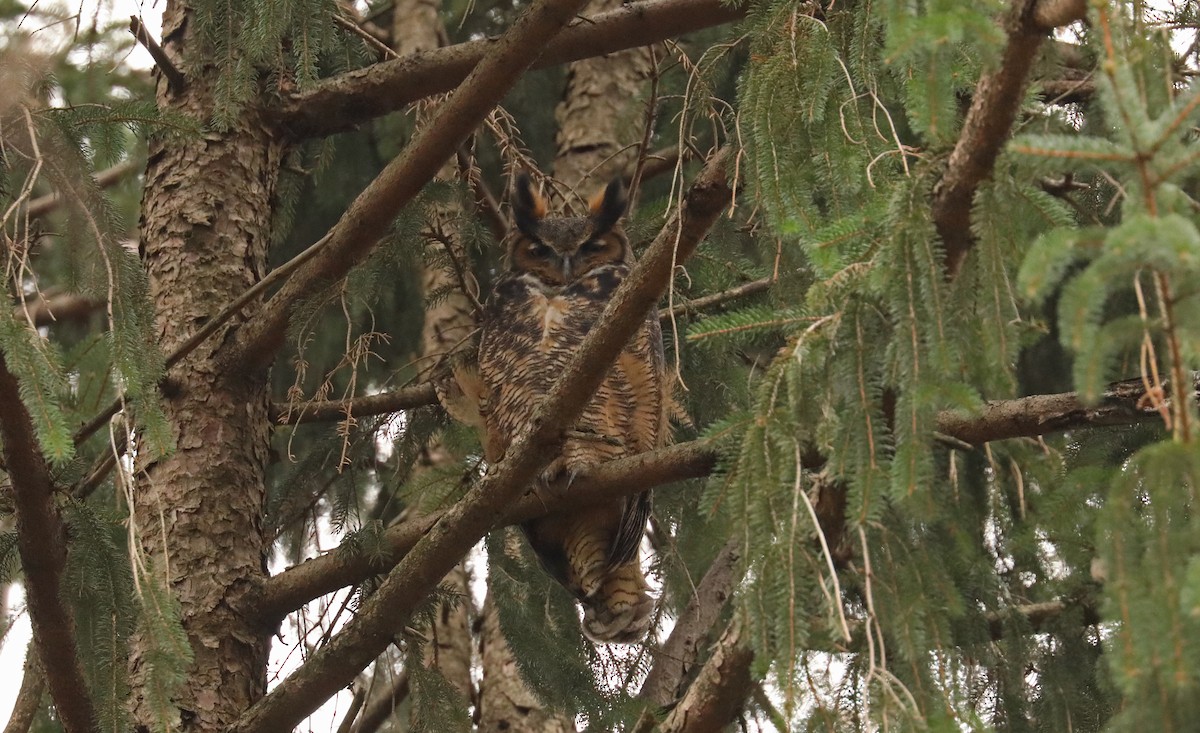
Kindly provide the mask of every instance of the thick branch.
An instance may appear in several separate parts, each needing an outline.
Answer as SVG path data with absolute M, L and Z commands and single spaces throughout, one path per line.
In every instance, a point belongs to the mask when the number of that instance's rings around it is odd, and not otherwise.
M 578 11 L 585 0 L 542 0 L 531 7 L 500 40 L 489 46 L 487 55 L 397 157 L 359 195 L 327 236 L 327 244 L 270 299 L 259 314 L 242 328 L 226 367 L 232 371 L 266 368 L 281 345 L 293 306 L 301 300 L 340 280 L 374 248 L 396 214 L 425 186 L 532 63 L 537 53 Z M 320 112 L 325 117 L 332 107 Z
M 415 608 L 451 568 L 488 531 L 498 525 L 501 517 L 554 455 L 564 430 L 572 426 L 623 346 L 634 333 L 669 283 L 674 262 L 684 262 L 708 231 L 732 196 L 724 172 L 729 150 L 719 151 L 705 168 L 683 202 L 681 216 L 672 219 L 609 302 L 598 321 L 530 421 L 529 429 L 516 437 L 505 456 L 463 499 L 447 511 L 392 571 L 356 617 L 334 639 L 278 687 L 250 709 L 231 729 L 237 733 L 289 730 L 350 681 L 384 649 Z
M 423 97 L 452 90 L 491 49 L 503 42 L 488 38 L 415 54 L 333 77 L 287 99 L 279 110 L 279 123 L 296 139 L 321 137 L 349 129 L 403 107 Z M 735 8 L 720 0 L 649 0 L 635 3 L 572 25 L 551 41 L 530 48 L 544 49 L 533 64 L 536 69 L 659 42 L 671 37 L 744 18 L 746 7 Z
M 667 640 L 655 654 L 654 662 L 640 690 L 639 697 L 661 710 L 676 700 L 690 668 L 696 663 L 703 643 L 711 632 L 714 624 L 724 609 L 734 587 L 738 557 L 735 540 L 731 539 L 715 558 L 699 584 L 688 604 L 677 620 Z
M 1009 22 L 1008 40 L 998 69 L 986 75 L 979 81 L 955 148 L 949 159 L 946 171 L 934 190 L 933 220 L 945 248 L 946 269 L 949 277 L 956 276 L 967 253 L 973 244 L 970 216 L 973 197 L 980 184 L 990 176 L 1001 148 L 1007 140 L 1021 103 L 1025 86 L 1039 49 L 1051 29 L 1083 17 L 1084 3 L 1071 0 L 1021 0 L 1014 5 Z
M 344 419 L 348 416 L 358 417 L 391 413 L 423 406 L 437 404 L 437 397 L 433 384 L 428 382 L 406 388 L 352 399 L 323 401 L 296 404 L 282 403 L 273 403 L 271 407 L 271 420 L 283 424 L 294 424 L 310 421 L 328 421 Z
M 1 452 L 12 484 L 16 518 L 18 550 L 24 575 L 34 641 L 55 707 L 67 733 L 95 731 L 94 712 L 77 653 L 73 612 L 59 594 L 67 555 L 66 530 L 54 501 L 54 484 L 37 441 L 32 421 L 20 397 L 18 382 L 0 355 L 0 433 Z
M 950 410 L 940 413 L 937 422 L 939 432 L 972 445 L 980 445 L 991 441 L 1019 437 L 1030 437 L 1078 428 L 1133 424 L 1162 418 L 1156 410 L 1139 404 L 1146 391 L 1141 379 L 1131 379 L 1110 384 L 1097 404 L 1087 407 L 1075 393 L 1037 395 L 1009 400 L 989 401 L 977 415 Z M 1200 387 L 1200 373 L 1193 375 L 1193 391 Z

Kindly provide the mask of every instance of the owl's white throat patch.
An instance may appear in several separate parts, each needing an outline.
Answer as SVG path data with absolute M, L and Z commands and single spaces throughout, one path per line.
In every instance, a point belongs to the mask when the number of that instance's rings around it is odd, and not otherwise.
M 536 293 L 535 298 L 536 309 L 541 317 L 542 325 L 542 333 L 538 348 L 543 351 L 548 351 L 558 346 L 558 340 L 553 337 L 553 333 L 561 327 L 565 318 L 570 305 L 567 299 L 559 295 L 548 297 L 541 293 Z

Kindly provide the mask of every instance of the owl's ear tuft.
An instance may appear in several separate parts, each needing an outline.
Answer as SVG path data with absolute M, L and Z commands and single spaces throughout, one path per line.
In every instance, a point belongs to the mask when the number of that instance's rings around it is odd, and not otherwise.
M 547 215 L 547 205 L 545 199 L 534 188 L 528 173 L 521 173 L 517 178 L 514 186 L 512 203 L 514 221 L 518 229 L 527 235 L 536 237 L 535 232 L 538 222 Z
M 611 230 L 625 213 L 628 201 L 623 181 L 619 176 L 612 180 L 602 191 L 597 193 L 589 202 L 590 214 L 594 224 L 594 233 L 599 234 Z

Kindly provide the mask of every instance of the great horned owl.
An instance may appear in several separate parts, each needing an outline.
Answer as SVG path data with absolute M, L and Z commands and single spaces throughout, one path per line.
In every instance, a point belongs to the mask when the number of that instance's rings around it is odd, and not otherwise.
M 622 183 L 617 179 L 592 200 L 587 217 L 546 217 L 546 203 L 533 189 L 527 176 L 520 176 L 514 189 L 514 230 L 507 238 L 507 271 L 496 284 L 486 305 L 478 358 L 482 392 L 480 412 L 484 424 L 485 456 L 490 463 L 501 459 L 514 436 L 521 431 L 593 326 L 633 263 L 632 249 L 619 223 L 627 205 Z M 580 600 L 584 608 L 583 631 L 595 641 L 632 642 L 646 635 L 654 605 L 640 563 L 640 546 L 650 510 L 649 497 L 643 494 L 606 505 L 548 515 L 523 526 L 533 548 L 548 571 Z M 563 443 L 562 451 L 543 474 L 543 481 L 586 473 L 589 466 L 663 446 L 667 437 L 664 366 L 660 326 L 652 313 L 625 347 Z

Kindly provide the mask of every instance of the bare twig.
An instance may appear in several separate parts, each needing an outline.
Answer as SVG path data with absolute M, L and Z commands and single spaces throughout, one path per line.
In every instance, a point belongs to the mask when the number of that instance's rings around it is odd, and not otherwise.
M 394 59 L 400 57 L 391 48 L 354 22 L 336 13 L 331 16 L 335 23 L 352 34 L 360 38 L 370 48 L 378 52 L 381 58 L 386 59 Z
M 496 198 L 482 177 L 481 172 L 464 148 L 460 147 L 456 154 L 460 170 L 465 179 L 469 181 L 475 203 L 476 210 L 481 219 L 487 224 L 488 228 L 496 242 L 502 242 L 510 229 L 507 217 L 502 213 Z
M 659 83 L 661 74 L 657 54 L 653 46 L 650 47 L 651 59 L 650 88 L 647 100 L 643 125 L 643 135 L 638 147 L 638 152 L 634 165 L 634 169 L 629 182 L 629 192 L 628 196 L 631 219 L 639 199 L 639 193 L 643 173 L 649 152 L 650 141 L 653 135 L 659 102 Z
M 130 16 L 130 29 L 137 41 L 145 47 L 167 80 L 170 90 L 175 94 L 181 94 L 186 87 L 186 79 L 184 75 L 174 64 L 137 16 Z
M 281 424 L 295 424 L 306 421 L 338 421 L 346 418 L 393 413 L 402 410 L 437 404 L 437 397 L 433 384 L 426 382 L 407 388 L 346 400 L 319 401 L 294 405 L 287 403 L 273 403 L 271 407 L 271 419 Z
M 18 382 L 0 354 L 0 404 L 6 406 L 0 412 L 0 450 L 11 482 L 16 516 L 18 551 L 22 566 L 34 641 L 58 715 L 67 733 L 82 733 L 95 731 L 94 709 L 77 652 L 73 614 L 70 606 L 65 604 L 61 585 L 67 556 L 66 529 L 54 501 L 55 486 L 37 440 L 32 420 L 21 399 Z
M 320 137 L 353 128 L 375 118 L 400 109 L 421 98 L 454 89 L 498 42 L 490 39 L 473 41 L 411 55 L 323 80 L 307 90 L 294 94 L 284 101 L 277 113 L 281 126 L 297 139 Z M 670 37 L 738 20 L 748 11 L 745 5 L 736 6 L 717 0 L 650 0 L 632 3 L 573 25 L 542 47 L 533 67 L 542 68 L 654 43 Z
M 727 290 L 675 304 L 672 308 L 660 310 L 659 315 L 660 320 L 669 320 L 672 316 L 677 317 L 722 305 L 730 301 L 754 295 L 768 290 L 777 280 L 773 277 L 766 277 Z

